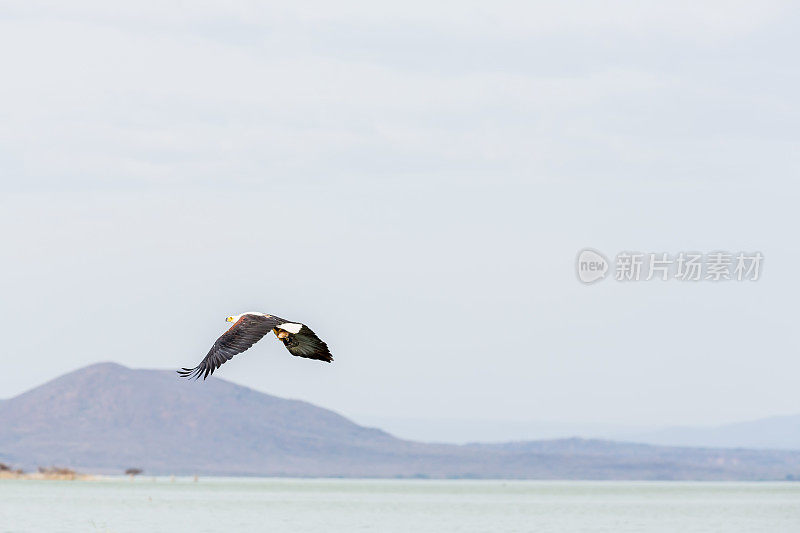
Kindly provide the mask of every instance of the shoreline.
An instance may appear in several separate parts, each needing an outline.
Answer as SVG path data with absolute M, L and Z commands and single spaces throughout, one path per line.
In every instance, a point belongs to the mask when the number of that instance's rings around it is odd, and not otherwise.
M 47 480 L 70 481 L 83 481 L 96 479 L 96 476 L 86 474 L 82 474 L 73 472 L 69 473 L 60 473 L 38 472 L 31 473 L 0 471 L 0 480 L 12 479 L 17 480 Z

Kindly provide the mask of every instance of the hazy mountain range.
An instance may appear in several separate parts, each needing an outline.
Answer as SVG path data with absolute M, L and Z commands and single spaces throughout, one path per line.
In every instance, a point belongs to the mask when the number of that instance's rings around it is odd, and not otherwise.
M 623 441 L 675 446 L 800 450 L 800 415 L 771 417 L 743 422 L 712 426 L 685 426 L 644 428 L 600 423 L 587 423 L 530 421 L 403 418 L 371 416 L 358 416 L 357 420 L 368 425 L 381 427 L 396 435 L 413 440 L 458 443 L 481 441 L 497 442 L 501 441 L 554 439 L 576 436 L 587 438 Z
M 280 399 L 214 377 L 203 383 L 180 381 L 172 370 L 134 370 L 112 363 L 101 363 L 72 372 L 11 399 L 0 402 L 0 461 L 28 469 L 41 465 L 69 466 L 83 471 L 118 473 L 127 467 L 139 467 L 152 474 L 202 474 L 306 476 L 423 477 L 477 477 L 559 479 L 773 479 L 800 478 L 800 451 L 756 450 L 669 447 L 596 440 L 573 439 L 469 445 L 429 444 L 399 439 L 379 429 L 360 426 L 331 411 L 300 401 Z

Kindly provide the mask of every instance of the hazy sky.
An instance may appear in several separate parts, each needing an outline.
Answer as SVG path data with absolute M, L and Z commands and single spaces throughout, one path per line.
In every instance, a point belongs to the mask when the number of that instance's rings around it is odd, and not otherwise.
M 328 341 L 336 359 L 332 366 L 290 357 L 272 338 L 222 367 L 219 376 L 269 393 L 311 401 L 362 421 L 381 419 L 533 421 L 635 425 L 708 424 L 799 412 L 800 354 L 797 340 L 800 137 L 799 9 L 788 2 L 599 2 L 593 3 L 437 2 L 203 2 L 41 2 L 6 0 L 0 4 L 0 262 L 0 330 L 3 334 L 0 397 L 9 397 L 79 366 L 110 359 L 132 367 L 173 368 L 196 365 L 226 326 L 225 316 L 255 309 L 306 322 Z M 586 287 L 577 282 L 573 265 L 578 251 L 587 246 L 606 252 L 760 251 L 766 256 L 761 281 L 740 283 L 601 283 Z

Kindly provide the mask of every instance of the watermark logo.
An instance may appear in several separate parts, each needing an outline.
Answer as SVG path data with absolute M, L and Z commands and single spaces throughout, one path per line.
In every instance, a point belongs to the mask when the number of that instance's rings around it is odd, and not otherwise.
M 613 268 L 615 280 L 624 282 L 657 280 L 664 281 L 673 280 L 685 282 L 710 281 L 718 282 L 727 281 L 756 281 L 760 278 L 764 256 L 759 252 L 736 252 L 714 251 L 709 253 L 693 252 L 681 252 L 673 254 L 663 252 L 651 253 L 624 251 L 616 255 Z M 605 278 L 610 266 L 609 261 L 599 252 L 593 249 L 587 248 L 579 252 L 577 262 L 577 274 L 581 282 L 590 284 Z
M 604 278 L 609 269 L 609 262 L 601 253 L 589 248 L 579 251 L 577 259 L 577 274 L 580 281 L 587 284 L 594 283 Z

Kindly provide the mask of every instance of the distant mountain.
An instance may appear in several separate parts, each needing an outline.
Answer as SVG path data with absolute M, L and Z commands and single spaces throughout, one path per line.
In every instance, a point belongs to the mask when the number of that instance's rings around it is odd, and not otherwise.
M 532 478 L 545 479 L 784 479 L 788 476 L 800 478 L 800 452 L 676 448 L 595 440 L 569 439 L 498 444 L 443 445 L 419 443 L 398 439 L 380 430 L 360 426 L 335 413 L 301 401 L 281 399 L 212 377 L 205 384 L 179 380 L 172 370 L 134 370 L 112 363 L 101 363 L 77 370 L 0 404 L 0 461 L 29 469 L 42 465 L 68 466 L 84 472 L 119 473 L 127 467 L 140 467 L 150 474 L 189 474 L 307 476 Z
M 630 426 L 596 423 L 537 421 L 481 420 L 383 417 L 361 415 L 358 420 L 368 425 L 381 427 L 403 438 L 430 442 L 465 443 L 481 440 L 492 442 L 527 440 L 560 439 L 575 436 L 591 439 L 609 440 L 671 446 L 800 450 L 800 415 L 779 416 L 716 426 L 684 426 L 639 428 Z
M 630 433 L 626 436 L 641 442 L 663 445 L 686 446 L 698 446 L 730 448 L 777 449 L 800 450 L 800 415 L 790 415 L 766 418 L 745 422 L 729 424 L 713 427 L 674 427 L 648 432 Z

